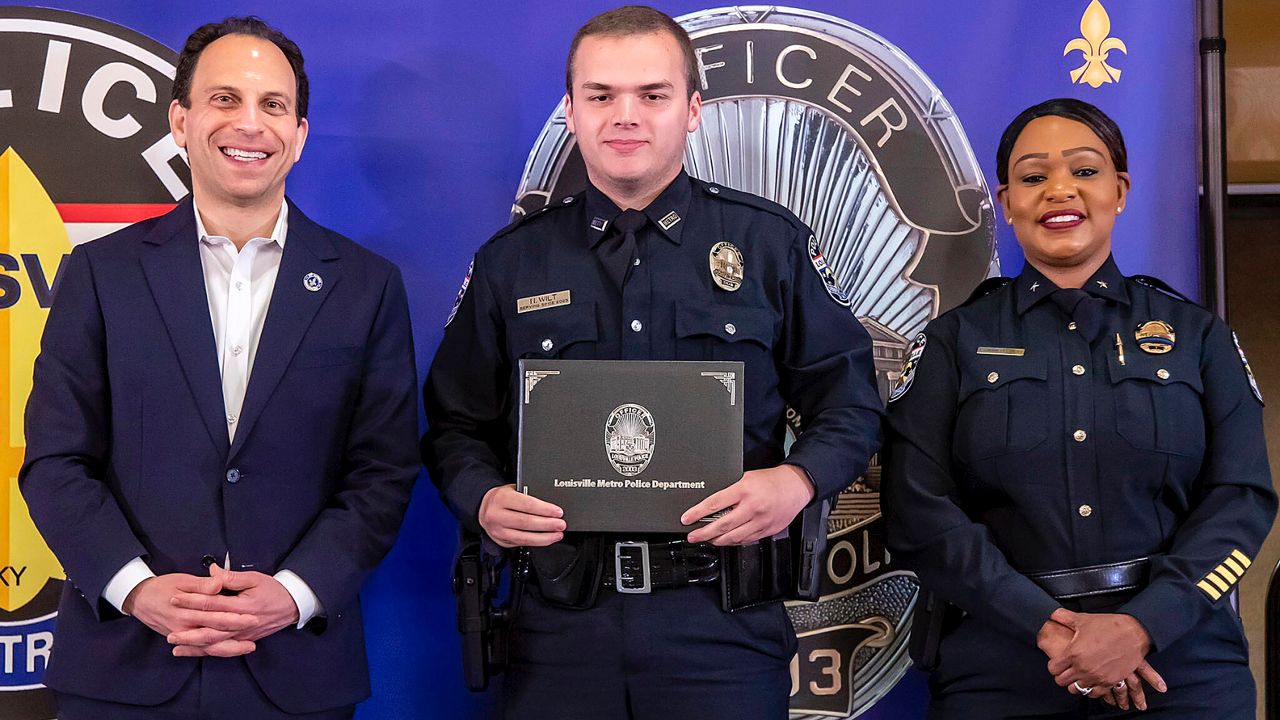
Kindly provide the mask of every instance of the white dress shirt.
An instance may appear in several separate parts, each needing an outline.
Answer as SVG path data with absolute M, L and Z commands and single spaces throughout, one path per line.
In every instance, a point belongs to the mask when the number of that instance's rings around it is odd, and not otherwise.
M 200 256 L 219 362 L 229 442 L 234 440 L 256 352 L 273 292 L 287 236 L 288 204 L 283 203 L 271 236 L 251 238 L 239 251 L 227 237 L 209 235 L 193 202 L 198 235 Z M 102 597 L 122 612 L 124 601 L 135 586 L 155 575 L 141 558 L 135 558 L 118 571 L 104 588 Z M 298 628 L 322 612 L 318 598 L 307 584 L 294 572 L 283 568 L 274 576 L 292 596 L 299 610 Z M 223 567 L 228 567 L 230 560 L 228 556 Z

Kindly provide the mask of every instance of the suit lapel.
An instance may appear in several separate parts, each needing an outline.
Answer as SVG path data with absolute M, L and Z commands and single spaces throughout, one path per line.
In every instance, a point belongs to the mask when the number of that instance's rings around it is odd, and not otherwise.
M 341 265 L 337 251 L 325 230 L 311 221 L 290 202 L 287 239 L 266 319 L 256 352 L 244 403 L 229 458 L 234 458 L 253 431 L 254 426 L 291 361 L 307 329 L 327 297 L 341 278 Z M 311 291 L 303 280 L 313 273 L 320 279 L 320 289 Z
M 207 297 L 192 203 L 189 197 L 162 219 L 143 241 L 150 246 L 141 259 L 143 270 L 194 399 L 214 445 L 225 456 L 229 443 L 215 341 Z

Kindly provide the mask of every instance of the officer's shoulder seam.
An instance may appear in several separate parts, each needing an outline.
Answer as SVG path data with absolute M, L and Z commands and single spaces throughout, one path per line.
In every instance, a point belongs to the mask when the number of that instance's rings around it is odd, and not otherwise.
M 997 276 L 986 279 L 979 284 L 959 307 L 964 307 L 986 296 L 991 294 L 1013 282 L 1013 278 L 1001 276 Z
M 568 196 L 559 201 L 551 202 L 541 207 L 527 213 L 515 219 L 490 237 L 486 244 L 492 243 L 512 233 L 519 228 L 533 221 L 537 218 L 543 217 L 563 208 L 571 207 L 581 202 L 584 193 L 579 193 L 574 195 Z
M 1195 305 L 1199 305 L 1195 301 L 1175 289 L 1164 281 L 1152 276 L 1142 275 L 1134 275 L 1127 278 L 1145 287 L 1156 290 L 1164 294 L 1174 298 Z
M 796 228 L 805 232 L 806 236 L 809 232 L 808 228 L 792 211 L 780 204 L 754 194 L 733 189 L 717 183 L 712 183 L 696 178 L 692 178 L 701 193 L 707 196 L 747 206 L 770 213 L 783 219 Z

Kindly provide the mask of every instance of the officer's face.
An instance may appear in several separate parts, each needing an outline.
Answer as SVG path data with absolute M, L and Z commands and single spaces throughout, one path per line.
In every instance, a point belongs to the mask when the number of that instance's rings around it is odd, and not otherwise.
M 271 42 L 247 35 L 228 35 L 210 43 L 200 55 L 192 78 L 189 109 L 174 101 L 170 107 L 170 124 L 176 143 L 187 150 L 197 201 L 209 204 L 219 203 L 246 206 L 262 203 L 279 203 L 283 197 L 285 176 L 300 157 L 307 137 L 307 122 L 296 117 L 296 79 L 286 56 Z
M 591 35 L 582 40 L 573 59 L 573 91 L 564 99 L 568 129 L 574 133 L 591 181 L 610 197 L 651 200 L 680 172 L 687 134 L 698 128 L 701 102 L 699 94 L 688 95 L 684 59 L 678 42 L 667 32 L 616 37 Z
M 1123 208 L 1129 185 L 1129 174 L 1117 171 L 1105 144 L 1090 128 L 1079 122 L 1055 116 L 1045 116 L 1028 123 L 1014 144 L 1010 159 L 1009 184 L 1000 186 L 997 194 L 1028 261 L 1037 266 L 1068 268 L 1103 260 L 1110 253 L 1112 229 L 1117 215 Z

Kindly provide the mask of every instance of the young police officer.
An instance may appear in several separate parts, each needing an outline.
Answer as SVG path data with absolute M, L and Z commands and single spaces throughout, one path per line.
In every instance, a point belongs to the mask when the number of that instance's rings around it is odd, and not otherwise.
M 470 279 L 434 361 L 424 392 L 431 429 L 423 441 L 424 458 L 446 502 L 464 525 L 504 547 L 530 547 L 532 570 L 515 617 L 504 691 L 509 717 L 605 718 L 785 718 L 795 637 L 779 598 L 732 613 L 722 612 L 716 573 L 683 580 L 671 567 L 701 565 L 722 546 L 743 546 L 742 553 L 784 529 L 804 507 L 838 492 L 861 473 L 879 443 L 881 404 L 875 388 L 870 341 L 837 289 L 828 289 L 811 232 L 787 210 L 768 201 L 691 178 L 681 169 L 686 136 L 699 126 L 701 106 L 692 44 L 682 27 L 652 8 L 631 6 L 604 13 L 581 27 L 570 46 L 565 114 L 585 163 L 589 182 L 586 192 L 555 202 L 498 233 L 477 252 Z M 650 541 L 653 570 L 670 580 L 650 594 L 620 594 L 584 568 L 613 566 L 614 539 L 568 532 L 560 508 L 514 490 L 513 372 L 520 358 L 744 361 L 744 477 L 683 513 L 686 524 L 723 509 L 723 517 L 682 536 L 624 539 Z M 518 314 L 518 299 L 566 290 L 570 304 Z M 804 432 L 784 459 L 784 413 L 789 404 L 804 418 Z M 712 259 L 730 258 L 713 273 Z

